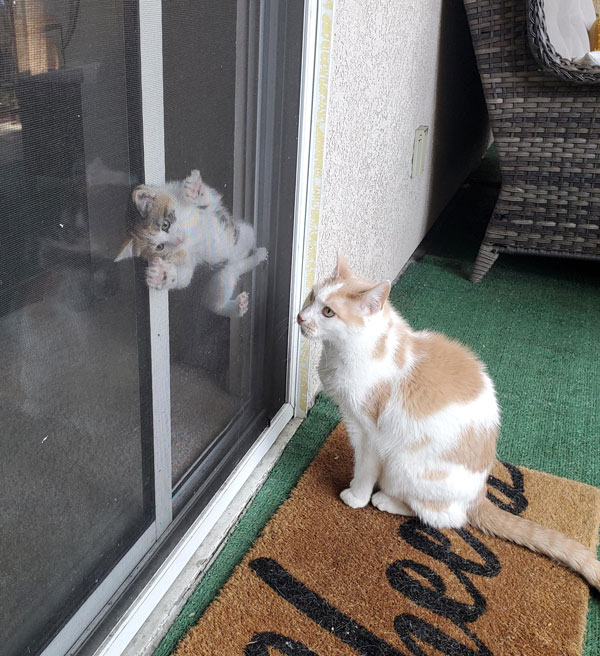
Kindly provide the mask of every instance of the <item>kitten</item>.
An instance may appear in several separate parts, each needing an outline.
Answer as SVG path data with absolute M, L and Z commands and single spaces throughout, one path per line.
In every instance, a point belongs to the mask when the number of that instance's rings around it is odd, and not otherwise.
M 459 528 L 468 523 L 486 533 L 506 539 L 548 556 L 579 573 L 594 587 L 600 588 L 600 564 L 592 551 L 561 533 L 501 510 L 486 498 L 486 482 L 496 458 L 496 441 L 500 423 L 500 415 L 493 384 L 483 364 L 465 347 L 441 334 L 413 330 L 388 302 L 390 281 L 375 283 L 355 277 L 342 256 L 338 255 L 337 268 L 333 276 L 314 287 L 297 318 L 303 336 L 324 341 L 319 371 L 325 392 L 339 405 L 354 451 L 354 475 L 349 487 L 340 493 L 341 500 L 353 508 L 364 507 L 369 501 L 381 511 L 417 517 L 424 523 L 436 528 Z
M 248 308 L 248 292 L 243 292 L 232 298 L 236 286 L 240 277 L 266 260 L 268 254 L 266 248 L 256 248 L 254 230 L 251 225 L 243 221 L 234 220 L 225 206 L 219 193 L 202 181 L 199 171 L 195 170 L 183 181 L 169 182 L 161 186 L 140 185 L 133 190 L 132 199 L 139 214 L 137 223 L 128 231 L 128 237 L 114 261 L 139 256 L 149 262 L 146 278 L 148 286 L 158 289 L 180 289 L 188 286 L 197 265 L 207 265 L 218 269 L 211 278 L 204 295 L 205 304 L 217 314 L 230 317 L 243 316 Z

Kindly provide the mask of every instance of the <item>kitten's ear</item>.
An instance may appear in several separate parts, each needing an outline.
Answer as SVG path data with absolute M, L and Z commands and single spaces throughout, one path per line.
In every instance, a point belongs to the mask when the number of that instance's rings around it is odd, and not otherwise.
M 361 307 L 365 310 L 366 314 L 374 314 L 382 309 L 384 304 L 388 297 L 391 289 L 391 284 L 389 280 L 385 280 L 362 294 L 361 303 Z
M 354 277 L 354 274 L 350 268 L 342 252 L 338 250 L 337 257 L 337 261 L 335 273 L 335 277 L 344 279 Z
M 156 196 L 156 192 L 142 185 L 135 188 L 132 193 L 132 200 L 135 205 L 142 216 L 146 216 L 148 210 Z
M 133 243 L 133 239 L 130 238 L 125 241 L 113 262 L 117 262 L 126 259 L 132 258 L 138 255 L 137 250 Z

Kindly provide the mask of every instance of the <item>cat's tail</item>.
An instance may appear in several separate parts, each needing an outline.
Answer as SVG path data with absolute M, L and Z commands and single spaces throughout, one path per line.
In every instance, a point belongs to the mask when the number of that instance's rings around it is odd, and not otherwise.
M 497 507 L 489 499 L 484 498 L 482 502 L 470 510 L 468 518 L 470 524 L 487 534 L 506 539 L 533 551 L 547 556 L 570 569 L 580 574 L 590 585 L 600 590 L 600 563 L 593 552 L 582 544 L 566 536 L 560 532 L 512 514 Z

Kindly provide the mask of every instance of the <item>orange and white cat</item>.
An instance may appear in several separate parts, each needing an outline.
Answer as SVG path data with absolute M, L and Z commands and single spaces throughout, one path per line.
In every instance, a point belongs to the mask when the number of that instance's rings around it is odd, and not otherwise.
M 332 277 L 316 284 L 297 319 L 305 338 L 323 340 L 323 349 L 319 371 L 324 390 L 340 407 L 354 451 L 354 475 L 349 487 L 340 493 L 341 500 L 353 508 L 363 507 L 370 502 L 381 511 L 412 516 L 435 528 L 459 528 L 467 523 L 489 534 L 504 538 L 548 556 L 579 573 L 593 586 L 600 589 L 600 563 L 589 549 L 560 533 L 500 509 L 486 498 L 486 482 L 496 458 L 496 446 L 500 417 L 494 386 L 484 366 L 469 349 L 439 333 L 413 330 L 389 304 L 390 281 L 376 283 L 355 277 L 342 256 L 338 255 L 337 268 Z

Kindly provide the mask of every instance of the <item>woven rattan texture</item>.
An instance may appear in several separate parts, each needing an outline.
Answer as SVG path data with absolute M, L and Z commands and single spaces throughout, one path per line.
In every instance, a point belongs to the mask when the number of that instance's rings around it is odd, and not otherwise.
M 464 0 L 499 159 L 502 177 L 502 188 L 475 265 L 472 280 L 481 280 L 500 252 L 523 253 L 592 259 L 600 258 L 600 83 L 600 69 L 582 70 L 569 64 L 555 52 L 546 35 L 541 0 Z

